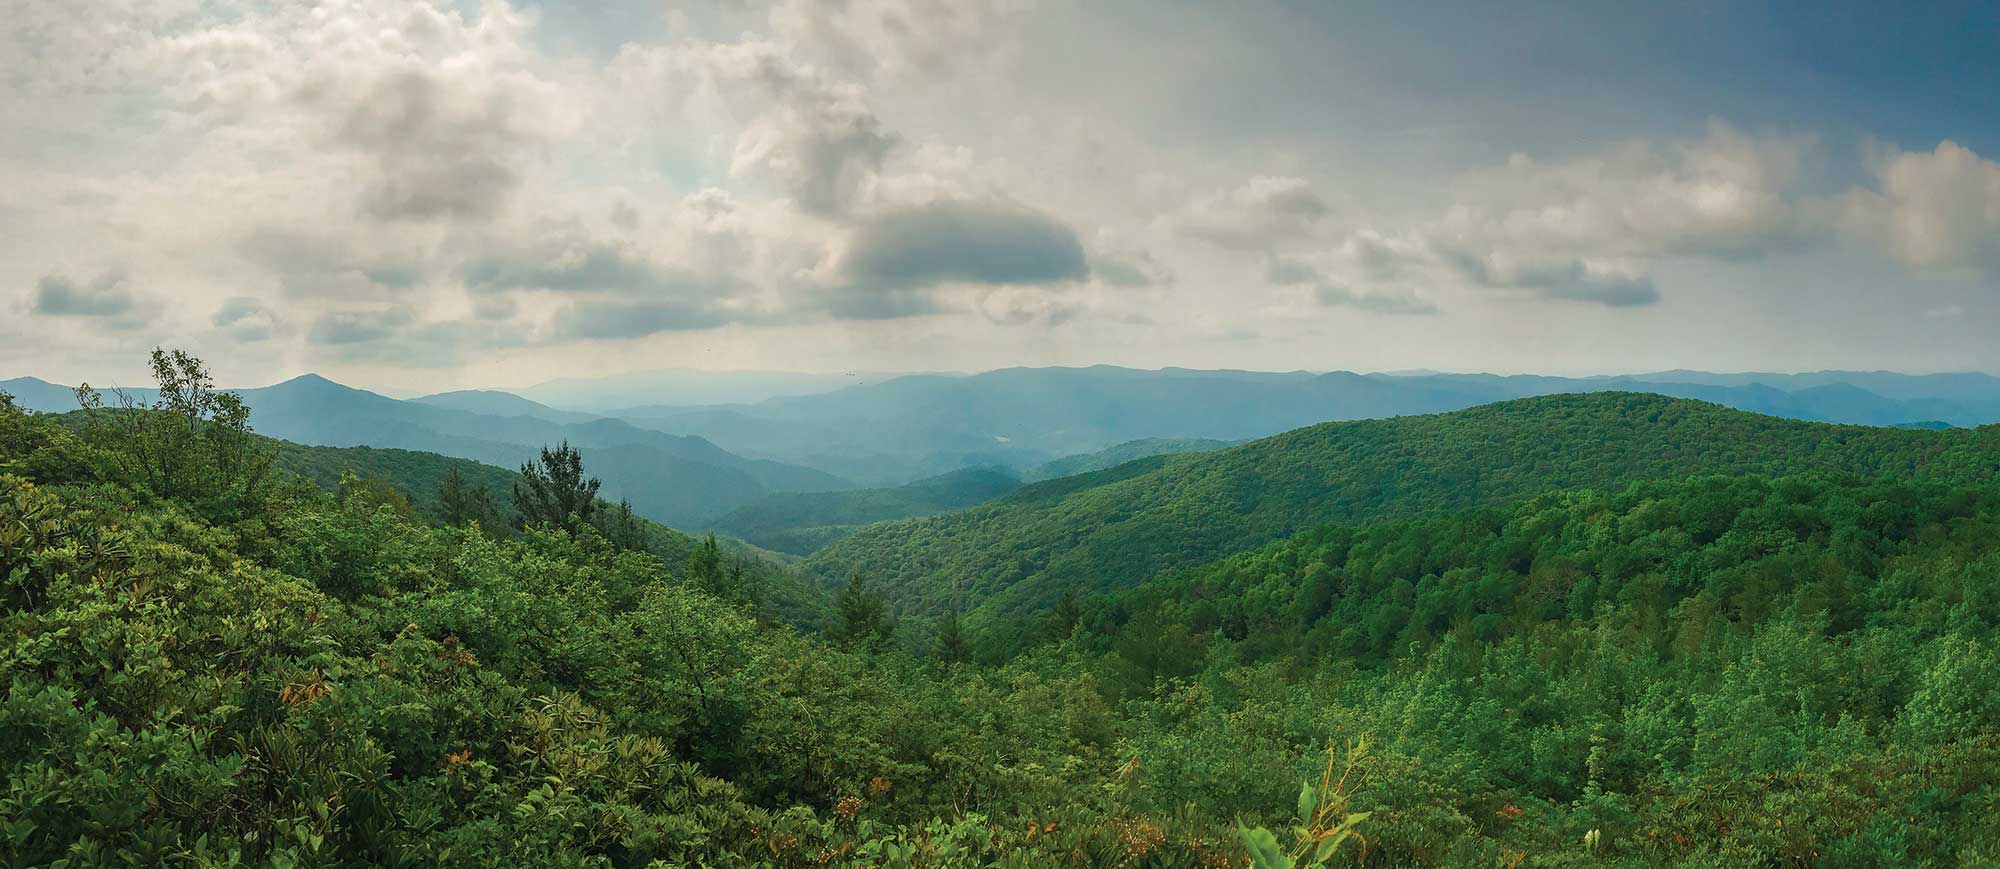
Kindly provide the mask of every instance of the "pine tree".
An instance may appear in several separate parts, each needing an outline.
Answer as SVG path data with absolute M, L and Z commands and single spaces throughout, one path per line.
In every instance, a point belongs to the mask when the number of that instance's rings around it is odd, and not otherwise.
M 727 596 L 726 592 L 718 543 L 713 534 L 709 534 L 690 553 L 687 572 L 689 581 L 694 586 L 717 596 Z
M 515 506 L 524 527 L 548 525 L 573 534 L 582 523 L 590 520 L 596 505 L 596 496 L 601 484 L 597 478 L 585 478 L 580 452 L 564 441 L 557 448 L 542 447 L 538 460 L 521 466 L 521 477 L 512 488 Z
M 970 657 L 970 646 L 964 634 L 959 609 L 955 606 L 940 620 L 931 652 L 932 659 L 944 664 L 955 664 L 967 662 Z
M 500 525 L 497 508 L 490 490 L 469 484 L 456 468 L 451 468 L 439 485 L 437 496 L 443 521 L 450 526 L 461 527 L 471 522 L 488 534 L 496 533 Z
M 829 633 L 833 640 L 850 649 L 880 650 L 888 646 L 892 629 L 881 594 L 866 590 L 859 574 L 855 573 L 836 597 L 835 605 L 838 621 Z

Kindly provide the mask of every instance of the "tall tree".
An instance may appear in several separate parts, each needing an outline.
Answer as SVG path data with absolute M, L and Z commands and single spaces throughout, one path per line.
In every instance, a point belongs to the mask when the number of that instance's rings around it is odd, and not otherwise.
M 830 632 L 832 640 L 850 649 L 880 650 L 886 648 L 891 637 L 892 627 L 881 595 L 865 588 L 859 573 L 855 573 L 835 599 L 837 621 Z
M 116 442 L 129 467 L 144 486 L 161 497 L 235 497 L 247 501 L 260 495 L 274 465 L 271 451 L 254 437 L 249 423 L 250 409 L 235 392 L 217 391 L 203 362 L 185 351 L 154 348 L 148 361 L 157 385 L 157 400 L 148 403 L 127 390 L 114 391 L 119 412 L 104 414 L 104 396 L 85 382 L 75 390 L 89 429 Z
M 596 496 L 601 484 L 598 479 L 585 476 L 580 452 L 565 441 L 555 448 L 542 447 L 538 460 L 522 465 L 520 478 L 513 487 L 513 500 L 523 526 L 549 525 L 573 534 L 581 524 L 589 521 L 596 505 Z
M 443 521 L 449 526 L 460 527 L 472 522 L 489 535 L 500 530 L 499 514 L 491 490 L 468 483 L 457 468 L 451 468 L 440 483 L 437 494 Z
M 724 577 L 718 543 L 714 535 L 709 533 L 689 555 L 687 574 L 691 584 L 712 594 L 725 597 Z
M 958 608 L 954 605 L 939 622 L 931 652 L 932 659 L 945 664 L 965 663 L 970 657 L 970 647 L 964 632 Z

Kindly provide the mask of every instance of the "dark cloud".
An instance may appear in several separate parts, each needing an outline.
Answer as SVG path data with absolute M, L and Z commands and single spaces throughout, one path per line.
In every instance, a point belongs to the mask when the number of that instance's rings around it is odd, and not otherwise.
M 53 273 L 45 275 L 38 280 L 33 298 L 33 311 L 43 315 L 100 318 L 121 318 L 137 313 L 140 299 L 125 286 L 125 276 L 117 272 L 107 272 L 86 283 L 78 283 L 65 275 Z
M 852 288 L 879 292 L 914 289 L 949 283 L 969 283 L 993 285 L 1045 284 L 1086 278 L 1090 270 L 1077 235 L 1070 227 L 1042 213 L 1009 204 L 949 201 L 891 212 L 865 223 L 855 234 L 839 263 L 840 274 Z
M 240 341 L 250 342 L 266 340 L 275 334 L 280 324 L 276 313 L 255 299 L 246 297 L 234 297 L 224 301 L 211 316 L 210 323 Z
M 313 325 L 307 335 L 308 342 L 317 345 L 348 345 L 381 341 L 400 335 L 415 319 L 409 308 L 392 307 L 374 311 L 358 312 L 333 312 L 322 315 Z
M 531 139 L 516 121 L 516 104 L 509 94 L 480 82 L 453 82 L 434 70 L 407 69 L 382 76 L 345 107 L 334 132 L 334 141 L 368 155 L 375 163 L 375 178 L 360 194 L 363 212 L 382 219 L 487 218 L 496 213 L 521 182 L 517 162 Z M 309 101 L 323 98 L 323 89 L 309 89 L 303 97 Z
M 663 267 L 619 244 L 592 243 L 560 249 L 540 257 L 489 256 L 471 260 L 460 271 L 468 287 L 480 290 L 542 289 L 569 292 L 603 292 L 649 296 L 666 295 L 711 298 L 729 289 L 723 282 L 682 270 Z
M 1590 302 L 1613 307 L 1634 307 L 1656 304 L 1662 295 L 1647 276 L 1595 270 L 1581 260 L 1564 260 L 1496 268 L 1484 258 L 1459 252 L 1447 252 L 1444 259 L 1475 282 L 1488 287 L 1530 290 L 1550 299 Z
M 239 248 L 246 258 L 275 274 L 284 293 L 296 297 L 370 298 L 385 299 L 416 287 L 425 279 L 425 273 L 414 254 L 377 243 L 378 239 L 351 238 L 267 225 L 258 227 L 240 239 Z
M 729 320 L 709 307 L 677 301 L 604 302 L 592 301 L 573 304 L 557 315 L 553 330 L 557 338 L 565 339 L 617 339 L 642 337 L 663 332 L 699 330 L 721 325 Z

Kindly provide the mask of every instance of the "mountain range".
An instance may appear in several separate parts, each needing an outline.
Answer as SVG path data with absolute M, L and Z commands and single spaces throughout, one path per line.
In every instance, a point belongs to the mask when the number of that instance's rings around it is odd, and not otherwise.
M 1898 427 L 1972 426 L 2000 420 L 2000 378 L 1978 373 L 1911 375 L 1888 372 L 1718 373 L 1679 370 L 1627 376 L 1567 377 L 1420 372 L 1376 374 L 1092 367 L 1014 368 L 974 374 L 850 375 L 669 371 L 542 384 L 522 391 L 468 390 L 400 400 L 308 375 L 267 387 L 240 390 L 256 411 L 252 423 L 263 433 L 304 444 L 424 450 L 512 467 L 543 445 L 565 440 L 587 450 L 590 469 L 605 480 L 607 496 L 629 498 L 643 516 L 696 529 L 774 494 L 888 489 L 970 468 L 992 468 L 1028 482 L 1079 473 L 1156 453 L 1212 448 L 1325 422 L 1436 413 L 1538 395 L 1608 391 L 1655 393 L 1798 420 Z M 30 378 L 0 382 L 26 408 L 58 411 L 75 407 L 69 388 Z M 876 504 L 903 503 L 921 511 L 939 505 L 930 495 L 860 496 Z M 756 398 L 732 403 L 637 403 L 649 398 L 700 401 L 715 397 Z M 848 515 L 842 503 L 821 500 L 827 518 Z M 808 527 L 853 526 L 842 519 Z M 795 504 L 773 508 L 800 517 Z

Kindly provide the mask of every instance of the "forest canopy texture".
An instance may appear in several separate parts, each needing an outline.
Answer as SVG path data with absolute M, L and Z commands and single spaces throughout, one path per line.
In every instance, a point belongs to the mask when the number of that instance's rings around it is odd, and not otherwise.
M 617 866 L 2000 865 L 2000 432 L 1873 429 L 1784 422 L 1690 401 L 1613 393 L 1533 399 L 1445 415 L 1321 426 L 1214 452 L 1156 458 L 1020 488 L 991 506 L 867 528 L 816 555 L 810 576 L 755 548 L 663 529 L 599 499 L 588 452 L 553 444 L 519 473 L 416 452 L 296 447 L 254 434 L 255 409 L 210 387 L 197 359 L 161 354 L 162 403 L 31 415 L 0 398 L 0 862 L 9 865 L 590 865 Z

